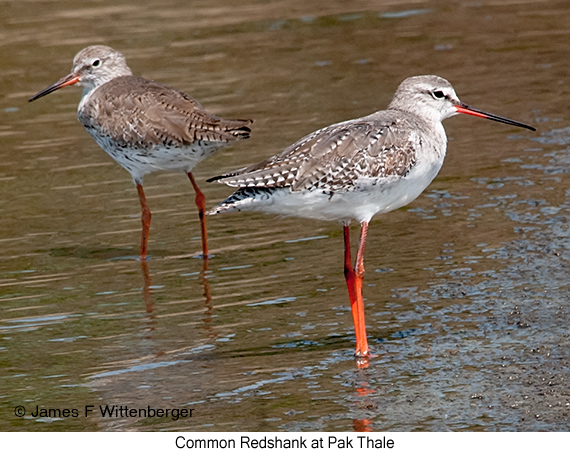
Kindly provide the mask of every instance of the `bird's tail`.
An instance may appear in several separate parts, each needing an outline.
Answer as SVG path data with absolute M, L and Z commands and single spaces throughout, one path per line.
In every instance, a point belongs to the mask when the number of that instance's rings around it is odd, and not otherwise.
M 226 133 L 233 135 L 237 140 L 246 139 L 250 137 L 251 130 L 249 126 L 253 123 L 253 120 L 247 119 L 238 119 L 236 120 L 223 120 L 221 125 Z
M 214 215 L 226 212 L 248 210 L 255 210 L 255 204 L 269 200 L 272 194 L 277 189 L 271 188 L 247 187 L 242 187 L 236 191 L 225 200 L 206 213 L 209 215 Z

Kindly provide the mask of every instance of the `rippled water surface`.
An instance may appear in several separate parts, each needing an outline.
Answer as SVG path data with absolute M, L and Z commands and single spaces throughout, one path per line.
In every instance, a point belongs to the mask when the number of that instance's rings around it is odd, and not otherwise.
M 567 430 L 570 404 L 568 276 L 570 269 L 568 218 L 570 214 L 568 89 L 570 8 L 566 2 L 526 1 L 515 2 L 264 1 L 54 2 L 0 1 L 2 63 L 0 73 L 0 426 L 3 430 L 370 430 Z M 222 151 L 198 166 L 194 173 L 211 207 L 232 192 L 228 187 L 204 183 L 206 178 L 267 158 L 316 128 L 385 108 L 399 82 L 408 76 L 435 73 L 451 81 L 463 102 L 536 126 L 535 133 L 471 117 L 456 117 L 445 122 L 449 138 L 448 155 L 441 173 L 421 197 L 408 206 L 372 221 L 366 255 L 365 299 L 369 339 L 376 357 L 367 369 L 357 369 L 353 360 L 354 332 L 342 269 L 342 227 L 338 224 L 244 213 L 209 218 L 210 246 L 215 257 L 203 268 L 198 223 L 191 186 L 183 174 L 152 174 L 144 182 L 153 215 L 147 269 L 137 260 L 141 214 L 131 178 L 92 141 L 75 118 L 80 88 L 66 88 L 29 105 L 27 98 L 69 72 L 76 51 L 97 42 L 122 50 L 134 72 L 189 92 L 214 114 L 255 119 L 252 138 Z M 85 405 L 194 409 L 192 418 L 33 417 L 34 407 L 84 410 Z M 22 419 L 13 415 L 16 405 L 28 410 Z

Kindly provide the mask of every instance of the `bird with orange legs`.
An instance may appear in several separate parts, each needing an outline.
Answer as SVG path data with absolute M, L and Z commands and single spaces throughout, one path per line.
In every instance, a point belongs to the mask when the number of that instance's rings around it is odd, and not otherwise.
M 78 118 L 92 138 L 118 163 L 129 172 L 136 186 L 142 213 L 142 234 L 140 252 L 140 260 L 145 260 L 147 255 L 151 213 L 143 188 L 143 176 L 156 171 L 173 171 L 186 173 L 196 193 L 195 202 L 198 208 L 201 229 L 202 255 L 206 260 L 209 254 L 205 213 L 205 198 L 198 186 L 192 173 L 194 167 L 219 149 L 237 141 L 249 137 L 251 120 L 227 120 L 210 114 L 191 96 L 161 83 L 134 76 L 123 54 L 107 46 L 95 45 L 82 50 L 74 57 L 72 72 L 28 100 L 33 101 L 66 86 L 77 84 L 83 86 L 83 94 L 78 107 Z
M 302 138 L 279 154 L 264 161 L 208 180 L 226 184 L 238 190 L 208 213 L 213 215 L 233 211 L 251 211 L 322 220 L 341 221 L 344 229 L 344 271 L 351 307 L 356 338 L 355 356 L 360 367 L 367 366 L 370 355 L 366 330 L 363 295 L 364 253 L 369 224 L 373 216 L 386 213 L 408 204 L 420 195 L 436 176 L 442 166 L 446 152 L 447 138 L 441 121 L 459 113 L 476 116 L 531 130 L 536 129 L 525 124 L 476 109 L 460 101 L 451 84 L 441 77 L 430 75 L 406 78 L 398 87 L 388 109 L 376 112 L 364 117 L 335 124 L 316 131 Z M 352 264 L 349 226 L 352 219 L 361 223 L 360 239 L 354 265 Z

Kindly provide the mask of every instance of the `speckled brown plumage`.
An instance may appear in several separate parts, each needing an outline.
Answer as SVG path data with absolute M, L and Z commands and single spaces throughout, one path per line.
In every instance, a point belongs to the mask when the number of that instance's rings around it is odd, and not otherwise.
M 62 87 L 78 83 L 84 87 L 83 95 L 78 107 L 78 118 L 95 141 L 118 163 L 130 173 L 137 187 L 142 210 L 143 228 L 141 247 L 141 257 L 146 258 L 149 225 L 151 216 L 142 187 L 143 175 L 157 171 L 179 171 L 187 174 L 196 192 L 196 201 L 200 215 L 203 255 L 207 257 L 208 251 L 204 214 L 205 204 L 204 197 L 197 185 L 191 172 L 195 165 L 219 149 L 233 142 L 249 137 L 251 120 L 227 120 L 208 113 L 197 101 L 187 94 L 157 82 L 134 76 L 121 53 L 107 46 L 96 45 L 85 48 L 75 56 L 72 72 L 30 99 L 35 100 Z
M 446 80 L 436 76 L 409 77 L 400 84 L 388 109 L 360 118 L 328 126 L 304 137 L 277 155 L 257 164 L 210 179 L 239 189 L 208 213 L 213 214 L 235 211 L 253 211 L 323 220 L 343 221 L 345 250 L 344 273 L 350 299 L 356 338 L 355 354 L 359 366 L 366 366 L 370 355 L 366 333 L 362 288 L 364 271 L 363 258 L 369 223 L 373 216 L 400 208 L 418 197 L 436 176 L 444 161 L 447 140 L 441 121 L 458 113 L 466 113 L 530 129 L 534 129 L 524 124 L 474 109 L 460 102 L 451 84 Z M 354 266 L 351 257 L 349 224 L 353 218 L 361 223 L 360 240 Z
M 198 142 L 207 142 L 218 143 L 222 146 L 237 140 L 249 137 L 251 120 L 227 120 L 208 113 L 197 101 L 187 94 L 157 82 L 134 76 L 126 76 L 116 77 L 98 88 L 96 96 L 91 96 L 88 102 L 84 103 L 78 113 L 79 120 L 87 128 L 95 129 L 99 133 L 105 133 L 120 145 L 140 149 L 151 149 L 155 146 L 189 147 Z
M 413 143 L 417 135 L 416 131 L 407 127 L 406 121 L 396 118 L 394 114 L 376 118 L 372 116 L 338 124 L 321 129 L 296 142 L 280 154 L 257 164 L 209 180 L 221 180 L 227 185 L 239 187 L 290 187 L 292 191 L 311 190 L 329 190 L 335 192 L 353 190 L 361 177 L 379 179 L 395 176 L 403 177 L 416 164 L 416 151 Z

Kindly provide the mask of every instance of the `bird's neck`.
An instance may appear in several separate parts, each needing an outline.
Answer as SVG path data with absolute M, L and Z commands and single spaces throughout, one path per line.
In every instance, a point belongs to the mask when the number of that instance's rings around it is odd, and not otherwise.
M 126 76 L 132 76 L 130 69 L 126 68 L 127 69 L 119 74 L 111 74 L 107 77 L 100 77 L 95 81 L 81 81 L 81 85 L 83 86 L 83 91 L 81 100 L 79 106 L 79 110 L 85 104 L 89 101 L 90 97 L 100 88 L 115 79 Z

